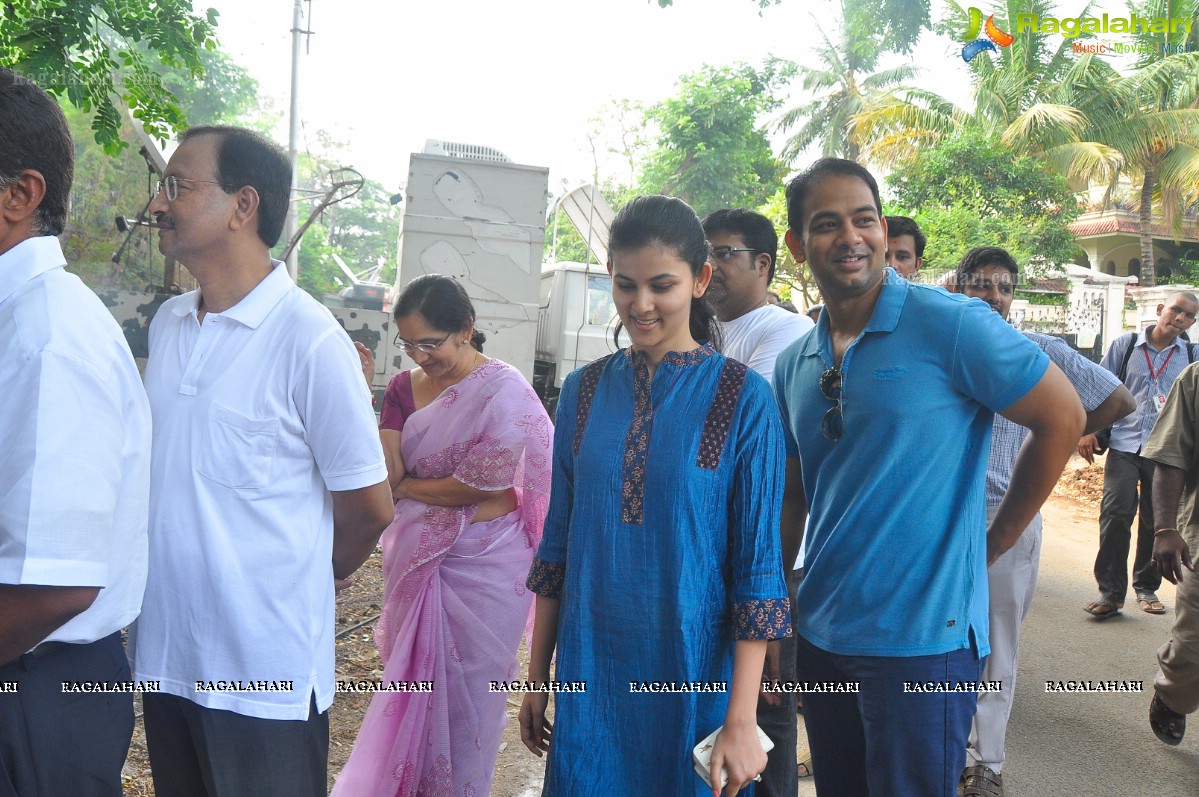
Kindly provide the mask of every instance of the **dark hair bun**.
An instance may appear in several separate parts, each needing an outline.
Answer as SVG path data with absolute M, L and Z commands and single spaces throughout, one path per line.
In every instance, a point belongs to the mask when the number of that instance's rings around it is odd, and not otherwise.
M 483 349 L 483 345 L 486 341 L 486 337 L 484 333 L 476 328 L 471 337 L 470 341 L 474 348 L 482 354 Z

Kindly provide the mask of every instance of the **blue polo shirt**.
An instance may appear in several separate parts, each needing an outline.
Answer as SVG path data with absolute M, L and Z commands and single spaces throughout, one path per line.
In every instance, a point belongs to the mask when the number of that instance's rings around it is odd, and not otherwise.
M 1050 359 L 982 302 L 903 280 L 888 268 L 881 293 L 866 329 L 848 348 L 841 367 L 844 417 L 842 438 L 834 442 L 821 435 L 821 419 L 834 404 L 819 391 L 820 375 L 834 363 L 827 313 L 822 315 L 815 330 L 783 351 L 777 360 L 773 385 L 784 419 L 788 457 L 799 457 L 810 516 L 805 545 L 805 571 L 793 618 L 795 630 L 821 649 L 841 655 L 902 656 L 932 655 L 975 646 L 980 656 L 989 653 L 984 484 L 994 414 L 1024 397 L 1043 377 Z

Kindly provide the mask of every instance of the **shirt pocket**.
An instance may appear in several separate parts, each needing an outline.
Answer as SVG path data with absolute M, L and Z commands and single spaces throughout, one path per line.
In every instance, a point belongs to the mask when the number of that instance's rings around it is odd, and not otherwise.
M 199 458 L 197 469 L 203 476 L 226 487 L 240 489 L 255 489 L 267 486 L 270 482 L 273 462 L 277 445 L 279 421 L 275 418 L 257 419 L 247 417 L 214 401 L 208 412 L 205 444 Z

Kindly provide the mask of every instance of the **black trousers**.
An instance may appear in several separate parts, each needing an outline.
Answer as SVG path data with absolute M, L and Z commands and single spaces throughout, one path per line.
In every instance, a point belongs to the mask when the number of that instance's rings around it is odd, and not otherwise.
M 1100 515 L 1100 542 L 1093 572 L 1101 595 L 1119 605 L 1123 604 L 1127 593 L 1129 580 L 1128 557 L 1131 544 L 1131 527 L 1134 516 L 1138 517 L 1137 539 L 1132 569 L 1132 585 L 1135 591 L 1155 591 L 1160 587 L 1162 576 L 1152 560 L 1154 537 L 1154 521 L 1151 486 L 1156 463 L 1139 455 L 1110 449 L 1106 457 L 1103 494 Z
M 143 695 L 144 723 L 156 797 L 325 797 L 328 791 L 327 766 L 329 743 L 329 712 L 317 713 L 313 697 L 309 719 L 296 721 L 264 719 L 201 706 L 191 700 L 163 693 Z
M 768 754 L 768 762 L 762 773 L 762 779 L 755 789 L 757 797 L 794 797 L 798 792 L 797 749 L 798 725 L 799 719 L 797 715 L 798 697 L 793 691 L 777 695 L 780 699 L 779 705 L 771 705 L 763 697 L 759 697 L 757 712 L 758 724 L 775 745 Z M 794 683 L 796 675 L 797 635 L 793 635 L 781 641 L 781 681 Z M 792 608 L 794 611 L 800 571 L 789 571 L 787 575 L 787 586 Z
M 130 667 L 118 632 L 91 644 L 68 645 L 51 643 L 0 668 L 0 797 L 119 797 L 122 793 L 121 775 L 134 727 L 133 695 L 127 692 L 72 691 L 72 684 L 127 683 L 130 678 Z

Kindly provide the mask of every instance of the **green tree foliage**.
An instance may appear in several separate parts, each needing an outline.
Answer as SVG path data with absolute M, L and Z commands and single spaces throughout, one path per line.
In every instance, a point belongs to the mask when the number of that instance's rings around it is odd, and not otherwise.
M 96 141 L 111 155 L 127 146 L 121 135 L 121 106 L 127 106 L 153 136 L 163 140 L 186 124 L 183 109 L 164 85 L 159 73 L 165 67 L 198 78 L 204 73 L 200 53 L 215 46 L 216 11 L 210 8 L 203 17 L 193 14 L 190 0 L 8 0 L 0 6 L 0 66 L 9 67 L 84 111 L 92 114 L 91 131 Z
M 586 263 L 594 260 L 585 241 L 565 214 L 555 211 L 550 214 L 545 230 L 544 259 L 548 262 L 573 262 Z
M 1068 228 L 1082 209 L 1064 177 L 1047 170 L 1037 158 L 1013 155 L 993 137 L 971 130 L 953 135 L 901 173 L 893 174 L 890 182 L 900 206 L 917 219 L 929 241 L 925 256 L 930 269 L 951 269 L 970 248 L 987 245 L 1004 247 L 1023 265 L 1036 256 L 1054 263 L 1071 262 L 1079 251 Z
M 64 108 L 76 146 L 75 176 L 69 217 L 61 241 L 66 259 L 73 271 L 94 288 L 131 288 L 139 290 L 162 282 L 162 260 L 157 251 L 156 243 L 142 228 L 133 234 L 118 263 L 112 261 L 125 236 L 117 230 L 113 219 L 119 214 L 133 218 L 147 201 L 155 180 L 143 158 L 131 147 L 115 155 L 108 154 L 90 137 L 93 116 L 67 104 Z M 132 131 L 127 122 L 120 133 L 125 139 L 133 139 Z
M 908 53 L 914 47 L 922 31 L 931 25 L 929 0 L 845 0 L 844 11 L 847 24 L 859 28 L 858 39 L 871 34 L 879 37 L 879 46 L 882 51 Z
M 183 70 L 163 70 L 160 75 L 164 87 L 176 97 L 186 116 L 188 126 L 219 124 L 232 124 L 253 129 L 268 136 L 281 114 L 273 108 L 270 98 L 261 95 L 258 83 L 245 68 L 235 62 L 223 51 L 205 49 L 198 54 L 204 71 L 199 75 L 193 75 Z
M 396 250 L 400 219 L 399 208 L 390 204 L 390 194 L 380 183 L 366 179 L 360 190 L 342 201 L 328 206 L 305 232 L 299 252 L 296 283 L 319 300 L 326 294 L 335 294 L 350 283 L 333 258 L 333 254 L 340 256 L 351 271 L 359 274 L 381 262 L 387 264 L 379 276 L 379 282 L 394 282 Z M 339 174 L 342 145 L 322 134 L 323 143 L 329 154 L 318 156 L 307 154 L 301 156 L 297 183 L 304 197 L 299 203 L 298 214 L 302 224 Z
M 797 263 L 784 242 L 784 236 L 788 228 L 785 186 L 780 185 L 776 190 L 756 211 L 771 219 L 778 235 L 779 243 L 775 276 L 771 289 L 780 292 L 784 299 L 788 298 L 801 310 L 821 302 L 819 289 L 810 270 L 806 264 Z
M 785 174 L 785 168 L 773 155 L 769 141 L 757 119 L 777 107 L 776 90 L 792 76 L 790 65 L 771 59 L 759 70 L 744 63 L 717 67 L 707 66 L 695 73 L 679 78 L 679 94 L 649 107 L 645 116 L 658 127 L 658 138 L 647 159 L 640 178 L 640 192 L 676 195 L 689 203 L 701 216 L 721 207 L 758 205 L 773 193 Z
M 138 141 L 127 118 L 122 118 L 118 134 L 123 142 L 135 143 L 113 154 L 103 149 L 92 136 L 97 114 L 66 104 L 64 108 L 76 146 L 75 178 L 70 217 L 63 238 L 64 252 L 73 269 L 91 286 L 140 289 L 161 284 L 163 262 L 154 239 L 144 227 L 135 230 L 118 263 L 111 260 L 125 238 L 113 222 L 118 214 L 134 219 L 150 197 L 156 178 L 138 152 Z M 160 76 L 163 86 L 169 86 L 186 117 L 194 124 L 234 123 L 266 131 L 273 121 L 261 101 L 257 82 L 242 68 L 220 51 L 202 50 L 200 56 L 205 72 L 198 80 L 184 70 L 163 70 Z

